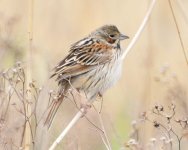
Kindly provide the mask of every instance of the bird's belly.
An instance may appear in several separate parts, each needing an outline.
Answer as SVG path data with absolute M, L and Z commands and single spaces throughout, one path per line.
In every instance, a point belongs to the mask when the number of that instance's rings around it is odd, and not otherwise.
M 110 62 L 108 65 L 106 64 L 97 68 L 97 69 L 91 71 L 84 75 L 79 77 L 79 86 L 82 85 L 81 87 L 77 87 L 85 91 L 86 94 L 88 99 L 95 99 L 95 98 L 99 93 L 102 94 L 109 88 L 113 86 L 117 81 L 120 77 L 121 74 L 122 62 L 117 60 L 116 61 Z
M 113 86 L 119 79 L 121 75 L 122 65 L 122 63 L 118 61 L 114 62 L 116 63 L 113 63 L 112 67 L 108 67 L 107 70 L 108 68 L 108 72 L 106 74 L 106 79 L 104 80 L 102 86 L 101 84 L 100 93 L 102 94 L 109 88 Z

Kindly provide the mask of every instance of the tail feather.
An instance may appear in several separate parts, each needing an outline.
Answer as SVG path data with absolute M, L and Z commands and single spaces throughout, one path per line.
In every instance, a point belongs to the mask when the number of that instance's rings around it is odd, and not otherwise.
M 57 112 L 60 106 L 63 101 L 64 97 L 61 96 L 60 99 L 59 97 L 57 101 L 54 100 L 51 105 L 50 108 L 50 109 L 47 116 L 45 121 L 44 124 L 44 125 L 48 126 L 48 130 L 49 129 Z

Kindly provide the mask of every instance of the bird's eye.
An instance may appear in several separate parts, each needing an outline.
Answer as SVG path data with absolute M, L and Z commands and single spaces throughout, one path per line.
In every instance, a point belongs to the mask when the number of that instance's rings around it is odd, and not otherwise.
M 112 38 L 116 36 L 112 34 L 108 36 L 110 36 Z

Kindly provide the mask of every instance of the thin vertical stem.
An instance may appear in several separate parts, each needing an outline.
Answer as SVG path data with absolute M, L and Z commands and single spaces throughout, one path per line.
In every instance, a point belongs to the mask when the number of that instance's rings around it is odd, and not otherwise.
M 186 7 L 182 2 L 181 0 L 175 0 L 176 4 L 179 8 L 184 18 L 186 23 L 188 24 L 188 15 L 186 11 Z
M 182 38 L 178 25 L 174 11 L 172 5 L 171 0 L 168 0 L 170 8 L 173 18 L 175 24 L 178 34 L 180 42 L 184 56 L 187 64 L 188 66 L 188 60 L 184 46 Z
M 34 0 L 29 0 L 29 20 L 28 35 L 28 39 L 29 41 L 27 54 L 26 58 L 27 56 L 27 61 L 26 78 L 27 76 L 26 80 L 26 84 L 27 88 L 29 88 L 29 84 L 32 80 L 32 49 L 33 33 L 33 10 Z M 31 129 L 32 131 L 30 124 L 29 124 L 31 120 L 31 118 L 28 119 L 30 120 L 27 120 L 25 128 L 25 136 L 24 140 L 25 138 L 24 146 L 25 150 L 30 150 L 31 144 L 32 143 L 31 136 Z M 26 110 L 26 116 L 31 116 L 31 105 L 26 102 L 25 104 Z M 28 93 L 28 100 L 31 100 L 31 93 Z
M 105 129 L 102 118 L 101 113 L 100 114 L 97 110 L 97 112 L 101 126 L 104 133 L 104 136 L 106 140 L 107 146 L 106 147 L 110 150 L 112 150 L 111 145 L 110 143 Z M 104 143 L 105 143 L 105 142 L 104 141 Z

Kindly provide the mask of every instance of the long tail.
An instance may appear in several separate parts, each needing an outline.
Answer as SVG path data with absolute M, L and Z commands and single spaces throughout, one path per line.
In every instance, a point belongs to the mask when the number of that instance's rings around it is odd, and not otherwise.
M 57 112 L 60 106 L 64 99 L 64 96 L 59 97 L 57 100 L 52 101 L 51 106 L 50 106 L 48 114 L 44 123 L 44 125 L 48 126 L 48 130 L 49 129 Z

